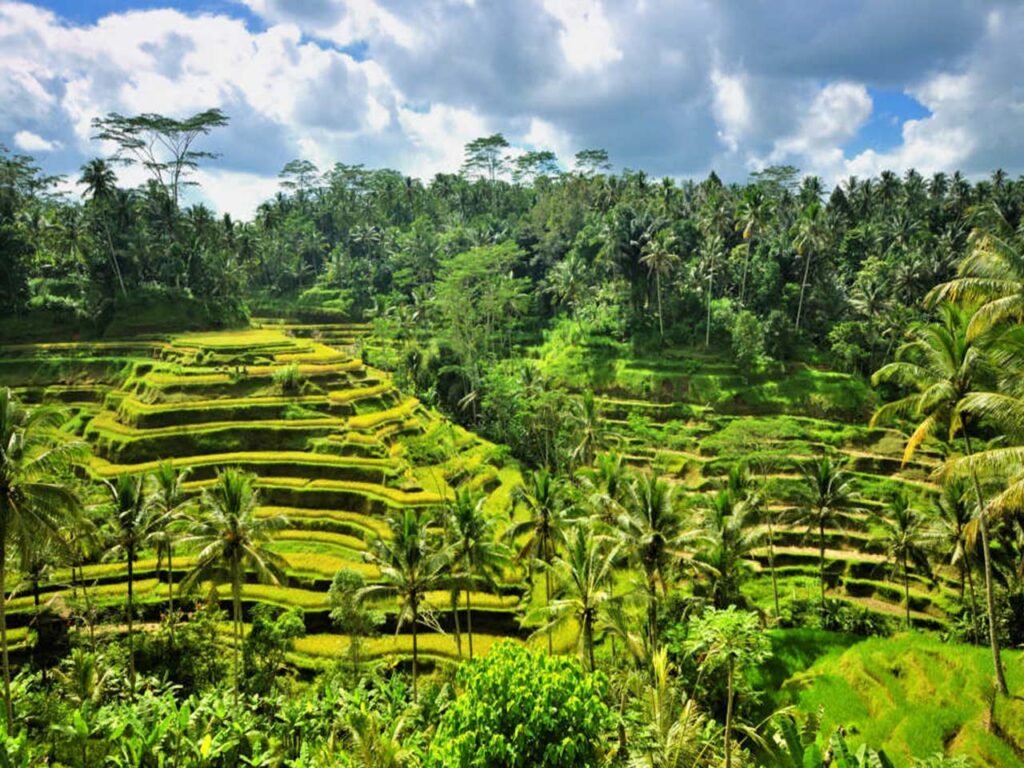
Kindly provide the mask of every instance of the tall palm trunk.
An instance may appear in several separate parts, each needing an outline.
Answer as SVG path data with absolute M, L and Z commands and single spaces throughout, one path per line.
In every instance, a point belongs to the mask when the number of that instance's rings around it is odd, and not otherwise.
M 820 604 L 822 617 L 826 612 L 825 583 L 825 537 L 824 522 L 819 523 L 819 568 L 820 590 Z
M 732 763 L 731 756 L 731 733 L 733 714 L 734 688 L 734 660 L 730 657 L 727 667 L 727 704 L 724 739 L 725 743 L 725 768 L 731 768 Z
M 711 303 L 712 299 L 713 283 L 713 273 L 714 263 L 712 260 L 711 271 L 709 274 L 708 287 L 706 327 L 705 346 L 708 347 L 710 342 Z
M 173 594 L 174 588 L 174 577 L 172 557 L 173 555 L 173 545 L 168 545 L 167 554 L 168 572 L 167 570 L 168 578 L 169 620 L 169 628 L 171 645 L 173 646 L 174 642 L 174 628 L 175 620 Z
M 652 656 L 656 652 L 657 638 L 657 616 L 658 612 L 657 597 L 657 587 L 654 574 L 650 573 L 647 579 L 648 604 L 647 608 L 648 618 L 648 637 L 649 651 Z
M 970 564 L 969 559 L 965 558 L 966 567 L 965 571 L 967 582 L 971 607 L 971 614 L 972 624 L 971 633 L 972 641 L 977 643 L 978 639 L 977 634 L 978 611 L 972 571 Z
M 592 674 L 596 669 L 594 650 L 593 625 L 593 619 L 588 614 L 584 619 L 584 624 L 583 628 L 584 636 L 584 644 L 588 655 L 589 663 L 589 670 Z
M 454 630 L 457 647 L 457 652 L 460 659 L 462 658 L 462 640 L 459 613 L 459 606 L 461 589 L 453 589 L 451 592 L 451 602 L 454 625 Z
M 7 510 L 3 508 L 0 512 L 0 645 L 2 645 L 2 660 L 4 683 L 4 701 L 7 736 L 13 735 L 13 710 L 11 688 L 11 680 L 8 649 L 6 614 L 7 599 L 6 590 L 6 531 Z
M 471 596 L 471 589 L 466 589 L 466 607 L 467 629 L 469 653 L 469 658 L 472 662 L 474 656 L 473 643 L 472 615 Z
M 807 283 L 811 258 L 810 254 L 808 254 L 805 260 L 805 267 L 801 284 L 798 305 L 798 309 L 796 317 L 795 326 L 796 331 L 799 331 L 801 318 L 802 314 L 802 310 Z
M 909 590 L 909 576 L 907 564 L 907 557 L 905 552 L 902 557 L 903 576 L 905 597 L 906 617 L 906 626 L 909 631 L 911 628 L 911 612 Z
M 741 280 L 740 304 L 744 306 L 745 296 L 745 291 L 753 241 L 753 237 L 750 237 L 747 241 L 747 246 Z
M 237 562 L 233 567 L 232 592 L 232 604 L 234 644 L 234 691 L 233 696 L 235 704 L 237 705 L 240 689 L 240 649 L 242 637 L 241 622 L 241 579 Z
M 656 292 L 658 308 L 659 328 L 661 342 L 664 343 L 664 329 L 662 307 L 662 298 L 660 278 L 660 272 L 656 271 L 655 273 L 656 283 Z
M 995 679 L 998 690 L 1005 695 L 1009 693 L 1001 658 L 999 640 L 995 623 L 995 607 L 993 579 L 988 527 L 984 508 L 983 495 L 976 471 L 971 473 L 977 500 L 979 529 L 981 534 L 985 580 L 986 604 L 988 615 L 989 640 L 995 671 Z M 964 436 L 968 456 L 972 455 L 971 441 L 964 423 Z
M 413 645 L 412 668 L 413 699 L 415 703 L 418 699 L 418 633 L 417 629 L 418 619 L 418 599 L 414 597 L 412 603 L 412 637 Z
M 127 570 L 128 568 L 127 613 L 128 647 L 129 678 L 131 695 L 134 697 L 136 677 L 134 653 L 133 612 L 133 591 L 134 561 L 135 547 L 130 544 L 127 551 L 128 559 Z
M 780 615 L 780 609 L 778 592 L 777 577 L 774 565 L 774 544 L 773 529 L 770 514 L 768 515 L 768 540 L 769 546 L 768 555 L 769 565 L 772 587 L 775 615 L 777 621 Z
M 545 568 L 545 586 L 546 592 L 545 594 L 546 606 L 550 614 L 551 592 L 551 584 L 550 567 Z M 549 656 L 553 654 L 553 644 L 552 629 L 550 624 L 547 629 L 548 650 Z

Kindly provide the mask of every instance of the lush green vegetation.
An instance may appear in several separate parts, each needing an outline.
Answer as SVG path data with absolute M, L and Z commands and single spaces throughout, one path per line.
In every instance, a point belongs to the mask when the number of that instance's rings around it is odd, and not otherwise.
M 469 144 L 465 172 L 421 183 L 384 170 L 288 163 L 279 194 L 249 223 L 216 220 L 201 206 L 182 210 L 176 180 L 125 191 L 102 159 L 83 168 L 84 204 L 68 202 L 26 157 L 2 155 L 0 217 L 4 349 L 0 362 L 0 614 L 6 734 L 0 765 L 364 766 L 579 765 L 683 766 L 1024 765 L 1021 695 L 1024 631 L 1020 358 L 1024 185 L 999 175 L 973 185 L 958 177 L 853 179 L 826 195 L 818 180 L 773 167 L 742 184 L 653 182 L 637 171 L 611 176 L 600 150 L 584 151 L 566 174 L 547 152 L 513 157 L 499 134 Z M 227 119 L 214 109 L 183 122 L 108 116 L 96 128 L 130 155 L 136 136 L 179 131 L 197 141 Z M 192 169 L 205 155 L 188 146 L 164 168 Z

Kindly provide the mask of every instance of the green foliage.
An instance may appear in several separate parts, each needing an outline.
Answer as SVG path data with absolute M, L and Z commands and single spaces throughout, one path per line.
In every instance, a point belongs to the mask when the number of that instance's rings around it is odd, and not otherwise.
M 442 718 L 425 764 L 444 768 L 518 768 L 574 765 L 582 768 L 601 765 L 604 749 L 602 738 L 612 722 L 611 713 L 604 700 L 607 690 L 607 680 L 599 673 L 587 675 L 571 660 L 532 653 L 514 643 L 506 642 L 498 645 L 485 657 L 461 668 L 457 679 L 461 693 Z

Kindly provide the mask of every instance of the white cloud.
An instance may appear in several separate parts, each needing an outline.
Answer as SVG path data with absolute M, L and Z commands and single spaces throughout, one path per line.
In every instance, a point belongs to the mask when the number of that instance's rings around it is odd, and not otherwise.
M 30 131 L 24 130 L 14 133 L 14 143 L 16 147 L 26 152 L 51 152 L 62 147 L 61 142 L 48 140 Z
M 717 67 L 712 70 L 710 77 L 713 93 L 713 114 L 720 127 L 718 135 L 730 152 L 737 151 L 740 141 L 748 131 L 752 120 L 751 108 L 747 95 L 743 77 L 739 75 L 728 75 Z
M 278 190 L 278 178 L 247 173 L 209 169 L 198 172 L 196 180 L 200 183 L 201 195 L 215 205 L 220 212 L 230 214 L 235 220 L 246 220 L 252 218 L 259 204 L 273 196 Z
M 406 159 L 404 167 L 406 173 L 423 178 L 428 178 L 438 172 L 449 172 L 457 170 L 462 164 L 465 144 L 490 132 L 486 120 L 471 111 L 437 103 L 424 112 L 401 106 L 398 111 L 398 121 L 410 141 L 413 150 Z
M 583 72 L 598 71 L 622 58 L 622 52 L 616 45 L 614 31 L 606 16 L 599 0 L 543 0 L 543 8 L 559 21 L 562 27 L 559 37 L 562 52 L 566 60 L 575 70 Z

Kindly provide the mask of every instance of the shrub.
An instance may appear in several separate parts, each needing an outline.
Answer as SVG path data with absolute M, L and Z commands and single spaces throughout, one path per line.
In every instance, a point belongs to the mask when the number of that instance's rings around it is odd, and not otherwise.
M 425 764 L 433 768 L 466 768 L 470 767 L 517 768 L 573 765 L 582 768 L 602 764 L 601 737 L 611 724 L 611 713 L 604 701 L 608 683 L 601 673 L 586 675 L 574 660 L 534 653 L 513 642 L 501 642 L 488 655 L 460 669 L 457 680 L 462 693 L 443 716 Z
M 272 380 L 275 387 L 283 394 L 298 394 L 303 381 L 297 364 L 292 363 L 276 370 L 272 376 Z

